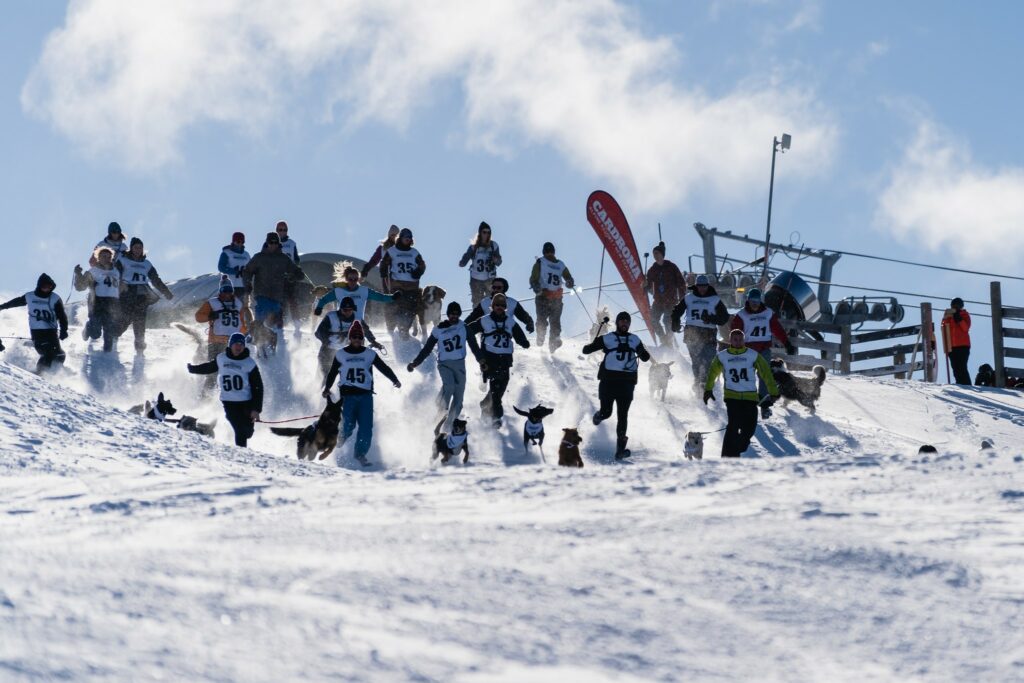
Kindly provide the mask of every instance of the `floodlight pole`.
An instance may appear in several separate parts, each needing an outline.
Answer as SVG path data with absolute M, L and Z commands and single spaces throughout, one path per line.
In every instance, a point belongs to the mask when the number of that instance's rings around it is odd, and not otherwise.
M 769 195 L 763 267 L 761 279 L 762 285 L 766 284 L 768 264 L 768 255 L 770 243 L 770 231 L 775 167 L 776 161 L 776 154 L 790 147 L 791 136 L 784 133 L 781 142 L 777 137 L 773 137 L 773 145 Z

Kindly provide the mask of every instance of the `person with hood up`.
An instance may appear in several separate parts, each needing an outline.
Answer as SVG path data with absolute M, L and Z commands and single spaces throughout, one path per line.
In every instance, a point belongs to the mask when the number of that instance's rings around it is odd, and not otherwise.
M 451 433 L 452 421 L 461 414 L 466 386 L 466 371 L 465 362 L 467 345 L 472 351 L 475 357 L 479 357 L 479 348 L 473 335 L 469 334 L 466 325 L 460 318 L 462 311 L 460 304 L 454 301 L 448 304 L 446 311 L 446 319 L 435 326 L 423 347 L 413 361 L 407 365 L 407 370 L 412 373 L 427 357 L 435 346 L 437 347 L 437 368 L 442 384 L 441 390 L 437 400 L 439 411 L 445 415 L 443 421 L 434 432 Z
M 107 236 L 96 244 L 89 262 L 90 267 L 96 265 L 96 259 L 99 249 L 104 248 L 110 249 L 112 253 L 114 263 L 129 250 L 119 223 L 113 222 L 108 224 Z
M 747 292 L 744 306 L 731 318 L 730 329 L 744 331 L 746 347 L 758 352 L 764 357 L 766 364 L 770 364 L 772 341 L 773 337 L 783 345 L 789 355 L 794 355 L 797 349 L 789 340 L 774 311 L 763 303 L 761 289 L 752 288 Z M 758 395 L 763 400 L 768 394 L 767 384 L 762 380 L 758 382 Z M 761 403 L 761 418 L 766 419 L 772 415 L 769 403 Z
M 941 323 L 941 328 L 944 336 L 948 341 L 950 349 L 949 358 L 954 377 L 954 382 L 959 385 L 971 385 L 971 380 L 968 368 L 968 361 L 970 353 L 971 343 L 969 331 L 971 326 L 971 317 L 966 309 L 962 298 L 957 297 L 951 300 L 950 306 L 944 313 Z
M 306 276 L 300 267 L 281 251 L 281 242 L 277 232 L 268 232 L 263 248 L 260 253 L 256 254 L 244 268 L 242 274 L 245 287 L 250 291 L 254 304 L 254 322 L 262 325 L 273 333 L 270 344 L 271 348 L 276 348 L 277 343 L 282 339 L 283 306 L 287 298 L 286 289 L 287 284 L 305 280 Z
M 396 243 L 400 231 L 399 227 L 395 225 L 391 225 L 388 230 L 386 239 L 379 243 L 370 259 L 366 263 L 363 267 L 361 273 L 361 277 L 364 281 L 372 269 L 378 266 L 385 252 Z
M 763 412 L 778 396 L 779 392 L 768 361 L 762 354 L 745 345 L 743 329 L 731 329 L 729 339 L 729 347 L 718 353 L 712 361 L 704 387 L 703 401 L 705 406 L 709 400 L 715 400 L 713 390 L 718 376 L 723 374 L 724 388 L 724 400 L 727 408 L 728 420 L 724 436 L 721 457 L 739 457 L 749 447 L 750 441 L 756 429 L 758 418 L 757 408 L 760 404 Z M 763 399 L 759 395 L 757 377 L 768 390 Z
M 506 299 L 507 312 L 522 323 L 527 334 L 532 334 L 535 328 L 533 319 L 518 300 L 508 295 L 509 282 L 502 277 L 495 277 L 491 289 L 491 295 L 484 298 L 472 310 L 465 321 L 468 326 L 491 312 L 492 298 L 498 294 L 502 294 Z
M 208 360 L 215 360 L 218 355 L 226 350 L 230 336 L 236 333 L 246 335 L 252 324 L 252 313 L 236 294 L 228 276 L 222 276 L 218 294 L 204 302 L 195 314 L 195 321 L 208 324 Z M 207 388 L 212 388 L 215 378 L 212 374 L 207 377 Z
M 30 336 L 34 347 L 39 356 L 35 372 L 39 374 L 55 365 L 61 366 L 67 357 L 59 342 L 68 337 L 68 320 L 61 297 L 56 293 L 56 282 L 48 275 L 44 273 L 39 276 L 34 290 L 10 300 L 0 306 L 0 310 L 23 306 L 27 307 Z
M 561 316 L 563 308 L 563 283 L 571 289 L 574 288 L 574 279 L 565 264 L 556 258 L 554 244 L 546 241 L 542 248 L 542 257 L 537 259 L 533 267 L 529 281 L 530 285 L 536 296 L 535 301 L 537 316 L 536 328 L 538 345 L 543 345 L 546 334 L 550 328 L 549 348 L 552 353 L 563 344 L 560 338 L 561 328 Z
M 389 334 L 397 330 L 400 336 L 408 337 L 421 296 L 420 280 L 426 269 L 425 262 L 417 249 L 413 247 L 414 242 L 412 230 L 404 228 L 400 230 L 397 242 L 383 253 L 380 266 L 381 275 L 387 293 L 400 293 L 395 306 L 386 308 L 386 319 Z
M 690 355 L 694 381 L 694 390 L 700 395 L 705 383 L 709 366 L 717 351 L 717 339 L 718 327 L 729 321 L 728 311 L 706 274 L 701 274 L 696 277 L 694 284 L 683 298 L 671 311 L 671 330 L 676 333 L 683 331 L 683 338 Z M 682 316 L 686 315 L 685 330 L 682 326 Z
M 615 318 L 615 330 L 597 337 L 582 349 L 584 355 L 600 351 L 605 354 L 598 371 L 600 409 L 594 413 L 592 420 L 595 427 L 611 416 L 614 404 L 616 408 L 617 420 L 616 430 L 617 440 L 615 458 L 622 459 L 631 456 L 627 446 L 628 415 L 637 381 L 639 361 L 649 362 L 650 354 L 637 335 L 630 333 L 631 317 L 627 311 L 620 311 Z
M 314 314 L 319 317 L 327 305 L 333 302 L 339 302 L 347 297 L 353 300 L 355 307 L 355 315 L 357 319 L 364 321 L 367 302 L 372 301 L 384 303 L 391 303 L 399 298 L 397 294 L 383 294 L 360 282 L 361 278 L 360 272 L 349 260 L 334 264 L 333 272 L 335 287 L 318 300 L 315 305 Z
M 136 352 L 145 350 L 146 319 L 149 306 L 155 303 L 159 298 L 150 286 L 151 283 L 168 300 L 173 299 L 173 294 L 161 279 L 155 268 L 145 254 L 143 241 L 137 237 L 132 237 L 128 252 L 114 264 L 120 273 L 123 286 L 120 303 L 122 319 L 119 335 L 124 333 L 130 325 L 133 330 Z
M 229 338 L 227 349 L 213 360 L 197 365 L 187 364 L 188 373 L 206 375 L 216 373 L 220 390 L 220 399 L 224 408 L 226 418 L 234 430 L 236 446 L 246 447 L 248 440 L 254 433 L 254 424 L 259 421 L 263 406 L 264 388 L 259 368 L 246 345 L 246 337 L 240 333 L 234 333 Z
M 401 383 L 393 371 L 378 355 L 374 350 L 365 348 L 364 328 L 361 322 L 355 320 L 349 329 L 348 345 L 338 350 L 325 379 L 324 396 L 329 396 L 333 384 L 337 380 L 339 393 L 343 401 L 341 442 L 343 443 L 355 433 L 358 426 L 358 434 L 354 450 L 355 459 L 364 466 L 370 465 L 366 457 L 372 443 L 374 407 L 374 388 L 373 369 L 377 370 L 390 380 L 396 389 L 401 387 Z
M 248 293 L 245 287 L 243 275 L 244 268 L 251 261 L 251 256 L 245 248 L 245 235 L 241 232 L 235 232 L 232 236 L 231 243 L 223 247 L 218 262 L 218 272 L 229 278 L 235 295 L 248 306 Z
M 332 361 L 338 350 L 344 347 L 348 339 L 348 334 L 352 324 L 358 320 L 363 323 L 364 336 L 373 350 L 380 350 L 384 347 L 377 342 L 368 325 L 359 318 L 357 305 L 353 298 L 345 296 L 341 299 L 338 310 L 329 312 L 319 324 L 313 335 L 322 343 L 318 355 L 318 361 L 322 377 L 326 376 Z
M 479 363 L 483 379 L 488 385 L 488 391 L 480 403 L 482 419 L 491 419 L 493 426 L 500 427 L 504 412 L 502 402 L 503 397 L 510 379 L 510 372 L 513 362 L 514 343 L 525 349 L 530 347 L 529 341 L 521 328 L 507 312 L 508 301 L 504 294 L 493 295 L 489 314 L 467 325 L 467 336 L 480 335 L 478 351 L 474 351 L 474 356 Z
M 469 265 L 470 273 L 471 303 L 475 306 L 490 292 L 492 283 L 497 274 L 496 269 L 503 263 L 498 244 L 492 240 L 492 230 L 488 223 L 481 221 L 476 235 L 459 261 L 459 268 Z
M 90 303 L 89 318 L 83 330 L 83 339 L 95 340 L 103 336 L 103 351 L 110 353 L 120 332 L 121 317 L 120 308 L 120 297 L 122 286 L 120 271 L 114 267 L 112 250 L 107 247 L 100 247 L 95 254 L 95 264 L 85 273 L 80 265 L 75 265 L 73 285 L 77 291 L 89 291 Z
M 655 261 L 648 269 L 644 283 L 644 290 L 652 294 L 651 317 L 654 328 L 652 332 L 662 344 L 674 345 L 674 338 L 670 332 L 669 323 L 674 308 L 684 297 L 687 290 L 685 277 L 676 264 L 665 258 L 665 242 L 660 242 L 651 250 Z

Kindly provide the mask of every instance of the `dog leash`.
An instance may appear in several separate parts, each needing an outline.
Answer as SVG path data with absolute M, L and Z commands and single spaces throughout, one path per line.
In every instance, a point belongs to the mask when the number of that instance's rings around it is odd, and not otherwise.
M 724 431 L 729 428 L 727 426 L 720 429 L 711 431 L 699 432 L 695 432 L 702 435 L 707 435 Z
M 291 422 L 309 419 L 316 418 L 320 417 L 320 415 L 313 415 L 309 416 L 295 418 L 282 420 L 270 421 L 261 419 L 257 421 L 264 424 L 278 424 Z

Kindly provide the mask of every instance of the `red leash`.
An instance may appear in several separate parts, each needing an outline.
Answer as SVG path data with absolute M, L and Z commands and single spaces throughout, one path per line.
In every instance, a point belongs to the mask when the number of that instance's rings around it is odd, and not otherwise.
M 310 419 L 319 417 L 320 414 L 308 416 L 295 418 L 275 421 L 259 420 L 258 422 L 266 424 L 278 424 Z

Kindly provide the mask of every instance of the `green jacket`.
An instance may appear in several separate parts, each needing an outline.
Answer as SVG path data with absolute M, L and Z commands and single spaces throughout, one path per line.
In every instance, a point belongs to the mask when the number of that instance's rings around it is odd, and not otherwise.
M 765 358 L 755 351 L 754 368 L 756 372 L 764 382 L 769 394 L 774 397 L 778 396 L 779 392 L 768 362 Z M 717 354 L 710 365 L 705 387 L 706 392 L 713 390 L 718 376 L 724 372 L 724 365 Z M 731 399 L 758 402 L 759 398 L 756 388 L 752 391 L 738 391 L 725 387 L 724 397 L 727 401 Z M 730 347 L 723 352 L 737 356 L 747 351 L 746 346 L 742 349 L 734 349 Z

